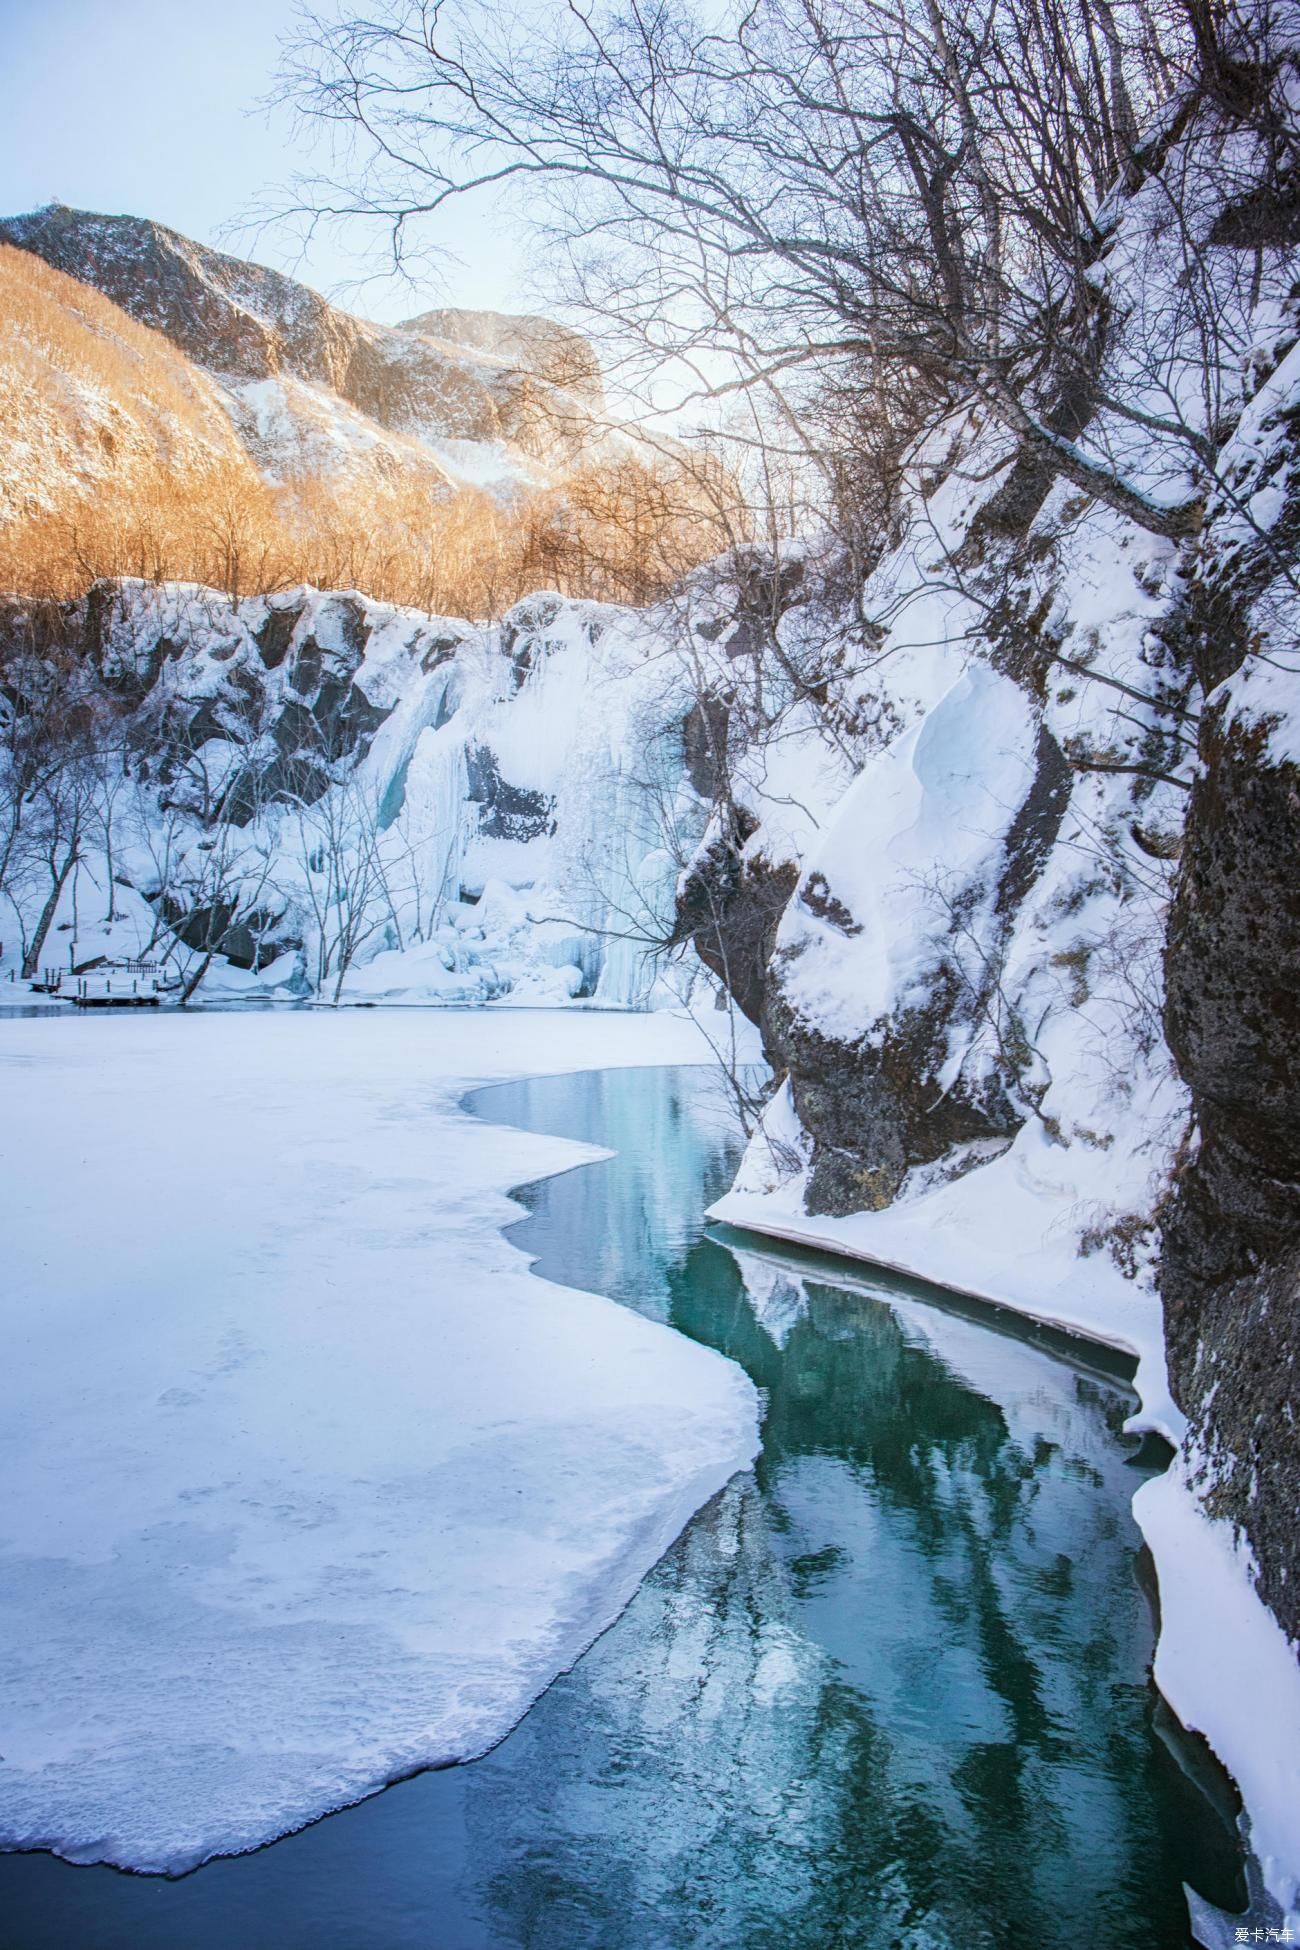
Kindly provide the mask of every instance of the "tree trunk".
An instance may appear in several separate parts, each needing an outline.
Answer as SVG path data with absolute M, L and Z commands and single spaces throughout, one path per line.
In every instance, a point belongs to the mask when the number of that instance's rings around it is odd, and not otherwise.
M 114 857 L 110 817 L 106 816 L 104 824 L 106 870 L 107 874 L 108 907 L 104 919 L 107 924 L 112 924 L 118 917 L 115 906 L 115 898 Z
M 56 875 L 50 894 L 43 908 L 22 965 L 22 977 L 30 980 L 37 974 L 45 941 L 57 910 L 64 886 L 78 858 L 78 849 L 75 842 L 70 848 L 63 865 Z
M 0 887 L 7 886 L 9 865 L 21 825 L 22 796 L 19 790 L 15 787 L 12 794 L 12 800 L 9 819 L 2 850 L 0 848 Z
M 1177 542 L 1199 533 L 1204 511 L 1203 497 L 1195 496 L 1175 504 L 1159 503 L 1107 465 L 1084 452 L 1072 439 L 1054 431 L 1025 408 L 1010 387 L 999 381 L 979 387 L 982 397 L 1009 430 L 1017 433 L 1030 451 L 1040 456 L 1053 471 L 1149 532 Z
M 196 974 L 188 981 L 182 993 L 179 1006 L 183 1007 L 187 1005 L 189 1001 L 200 985 L 210 967 L 213 956 L 212 951 L 208 951 L 204 956 Z

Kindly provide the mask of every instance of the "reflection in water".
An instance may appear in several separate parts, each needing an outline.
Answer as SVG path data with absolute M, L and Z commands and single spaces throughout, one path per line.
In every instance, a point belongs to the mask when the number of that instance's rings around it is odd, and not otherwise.
M 617 1147 L 618 1158 L 533 1187 L 515 1237 L 547 1276 L 608 1292 L 739 1360 L 768 1396 L 764 1450 L 754 1476 L 738 1479 L 692 1522 L 618 1623 L 483 1762 L 411 1782 L 271 1849 L 167 1886 L 20 1857 L 0 1863 L 0 1915 L 21 1919 L 11 1950 L 275 1946 L 562 1950 L 803 1950 L 1076 1945 L 1118 1950 L 1187 1944 L 1182 1879 L 1228 1908 L 1239 1902 L 1235 1838 L 1221 1783 L 1162 1714 L 1148 1679 L 1152 1623 L 1136 1577 L 1137 1534 L 1127 1507 L 1138 1478 L 1120 1431 L 1133 1397 L 1106 1365 L 917 1297 L 916 1290 L 699 1236 L 699 1212 L 730 1178 L 736 1141 L 714 1080 L 701 1072 L 614 1072 L 491 1089 L 475 1100 L 481 1115 Z
M 1186 1942 L 1181 1879 L 1236 1897 L 1233 1832 L 1152 1732 L 1151 1619 L 1134 1572 L 1138 1538 L 1127 1507 L 1137 1481 L 1120 1430 L 1135 1403 L 1126 1385 L 1102 1369 L 866 1279 L 845 1280 L 702 1238 L 677 1258 L 620 1241 L 665 1239 L 652 1208 L 659 1171 L 641 1168 L 601 1199 L 600 1169 L 531 1190 L 532 1217 L 513 1232 L 547 1275 L 600 1286 L 736 1358 L 768 1396 L 757 1482 L 734 1484 L 684 1535 L 619 1624 L 533 1714 L 498 1765 L 469 1782 L 471 1830 L 504 1864 L 491 1886 L 505 1942 L 696 1945 L 1128 1945 Z M 698 1148 L 715 1110 L 684 1072 L 650 1128 L 638 1127 L 637 1088 L 616 1074 L 548 1083 L 484 1094 L 484 1113 L 638 1150 Z

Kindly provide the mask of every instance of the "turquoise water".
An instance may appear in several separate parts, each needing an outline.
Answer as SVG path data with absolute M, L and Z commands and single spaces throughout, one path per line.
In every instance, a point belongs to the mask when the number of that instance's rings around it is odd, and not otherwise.
M 700 1213 L 733 1172 L 737 1138 L 711 1074 L 666 1070 L 598 1073 L 481 1090 L 472 1102 L 480 1116 L 616 1147 L 617 1157 L 530 1187 L 515 1238 L 548 1277 L 606 1292 L 739 1360 L 766 1395 L 763 1456 L 695 1518 L 621 1619 L 492 1754 L 473 1765 L 415 1778 L 250 1857 L 217 1862 L 176 1883 L 71 1867 L 41 1855 L 0 1857 L 0 1945 L 5 1950 L 577 1950 L 932 1950 L 1070 1945 L 1119 1950 L 1187 1945 L 1183 1880 L 1229 1910 L 1243 1901 L 1230 1795 L 1221 1776 L 1163 1710 L 1149 1678 L 1153 1628 L 1128 1501 L 1144 1471 L 1121 1427 L 1134 1401 L 1118 1365 L 908 1287 L 701 1231 Z

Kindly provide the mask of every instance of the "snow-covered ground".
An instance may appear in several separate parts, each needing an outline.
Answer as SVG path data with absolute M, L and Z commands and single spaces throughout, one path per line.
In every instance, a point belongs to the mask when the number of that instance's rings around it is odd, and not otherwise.
M 420 1766 L 470 1757 L 490 1746 L 616 1615 L 687 1518 L 756 1452 L 756 1397 L 729 1362 L 609 1301 L 539 1282 L 499 1229 L 513 1215 L 506 1188 L 597 1155 L 581 1145 L 488 1127 L 457 1108 L 470 1081 L 570 1068 L 708 1059 L 694 1024 L 662 1014 L 442 1012 L 2 1019 L 5 1362 L 0 1377 L 0 1700 L 0 1843 L 151 1870 L 181 1871 L 212 1854 L 251 1848 Z

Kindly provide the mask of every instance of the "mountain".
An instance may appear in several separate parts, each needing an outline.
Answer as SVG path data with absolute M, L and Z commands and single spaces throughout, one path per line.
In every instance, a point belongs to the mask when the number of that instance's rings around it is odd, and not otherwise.
M 136 322 L 99 292 L 8 245 L 0 244 L 0 586 L 49 593 L 79 588 L 104 566 L 144 573 L 220 573 L 217 542 L 223 516 L 235 512 L 246 527 L 273 528 L 273 495 L 237 431 L 223 387 L 155 331 Z
M 443 309 L 388 328 L 350 315 L 284 275 L 205 248 L 160 225 L 128 217 L 102 217 L 58 207 L 0 222 L 0 588 L 59 597 L 83 593 L 97 577 L 129 576 L 211 583 L 234 595 L 310 582 L 436 611 L 485 616 L 541 586 L 637 600 L 719 545 L 714 505 L 684 461 L 607 417 L 599 361 L 587 340 L 546 318 Z
M 244 449 L 266 477 L 276 482 L 304 473 L 391 476 L 396 468 L 448 484 L 500 485 L 553 479 L 599 450 L 608 438 L 598 360 L 578 335 L 545 319 L 448 310 L 429 312 L 398 327 L 381 326 L 343 311 L 291 277 L 196 243 L 161 224 L 129 216 L 107 216 L 55 206 L 0 221 L 0 239 L 103 294 L 138 324 L 151 328 L 211 377 Z
M 139 500 L 151 496 L 175 477 L 254 479 L 253 467 L 231 419 L 222 388 L 156 332 L 138 324 L 98 291 L 9 246 L 0 245 L 0 522 L 56 516 L 82 497 L 108 490 Z
M 596 411 L 604 406 L 603 384 L 599 361 L 590 343 L 582 335 L 548 318 L 457 308 L 432 309 L 402 322 L 397 329 L 500 361 L 505 367 L 532 373 L 550 385 L 586 399 Z

